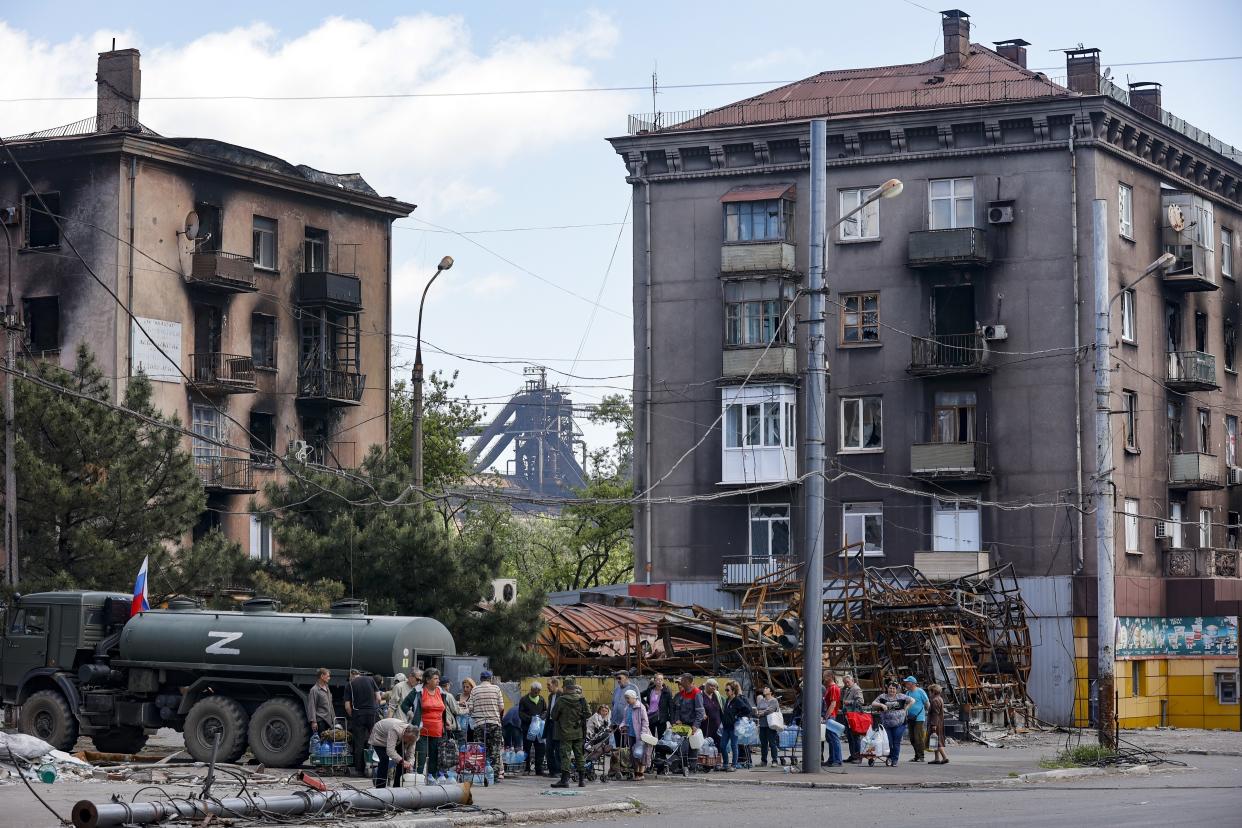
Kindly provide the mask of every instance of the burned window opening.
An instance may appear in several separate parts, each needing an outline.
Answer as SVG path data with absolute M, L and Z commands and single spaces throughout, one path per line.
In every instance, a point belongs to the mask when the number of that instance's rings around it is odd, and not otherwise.
M 23 198 L 24 232 L 24 248 L 40 248 L 59 247 L 61 240 L 59 226 L 55 217 L 61 214 L 60 195 L 56 192 L 29 194 Z
M 258 313 L 252 314 L 251 331 L 252 359 L 255 368 L 270 369 L 277 369 L 277 322 L 274 316 Z
M 29 349 L 36 352 L 57 351 L 60 347 L 60 325 L 59 300 L 57 296 L 23 298 L 23 317 L 26 329 L 26 342 Z

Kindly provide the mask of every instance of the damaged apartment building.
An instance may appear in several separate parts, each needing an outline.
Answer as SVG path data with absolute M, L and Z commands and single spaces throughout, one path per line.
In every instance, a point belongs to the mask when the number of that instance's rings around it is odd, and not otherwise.
M 1093 390 L 1093 201 L 1106 201 L 1110 294 L 1117 293 L 1111 333 L 1111 466 L 1116 489 L 1116 611 L 1120 626 L 1117 674 L 1122 726 L 1176 725 L 1238 728 L 1237 630 L 1242 463 L 1237 443 L 1242 401 L 1238 359 L 1242 154 L 1164 109 L 1160 83 L 1113 84 L 1102 70 L 1099 49 L 1072 49 L 1058 78 L 1027 67 L 1026 40 L 974 44 L 965 11 L 941 12 L 944 54 L 922 63 L 830 71 L 710 111 L 633 116 L 628 134 L 610 140 L 625 165 L 634 200 L 635 490 L 652 496 L 636 510 L 636 575 L 643 593 L 682 602 L 729 607 L 753 579 L 801 557 L 806 547 L 800 524 L 801 436 L 808 417 L 823 418 L 828 445 L 824 538 L 828 576 L 872 566 L 915 566 L 930 578 L 949 580 L 1012 563 L 1029 611 L 1033 648 L 1030 692 L 1044 720 L 1066 724 L 1090 719 L 1095 672 L 1095 538 L 1089 497 L 1097 465 Z M 807 411 L 799 377 L 806 364 L 810 120 L 827 119 L 827 218 L 830 226 L 889 178 L 904 182 L 900 195 L 875 202 L 830 232 L 825 253 L 829 393 L 824 410 Z M 1165 251 L 1177 257 L 1171 270 L 1137 281 Z
M 380 196 L 357 174 L 331 174 L 209 138 L 166 138 L 139 122 L 140 74 L 138 50 L 122 49 L 99 54 L 97 115 L 70 125 L 5 139 L 18 164 L 0 157 L 0 214 L 16 246 L 12 289 L 24 323 L 27 356 L 72 366 L 79 344 L 90 346 L 105 376 L 114 377 L 113 400 L 122 399 L 126 379 L 141 371 L 154 381 L 154 405 L 206 438 L 186 440 L 209 501 L 194 535 L 219 527 L 257 559 L 272 554 L 271 527 L 249 512 L 249 499 L 280 474 L 276 456 L 290 456 L 333 469 L 354 468 L 371 445 L 387 443 L 391 301 L 391 226 L 415 206 Z

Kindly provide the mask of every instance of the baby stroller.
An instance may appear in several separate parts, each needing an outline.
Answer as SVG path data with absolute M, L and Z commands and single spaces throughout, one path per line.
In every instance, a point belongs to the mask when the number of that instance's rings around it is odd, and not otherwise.
M 882 759 L 887 763 L 890 749 L 887 732 L 882 726 L 880 713 L 872 714 L 871 727 L 862 738 L 860 746 L 860 755 L 867 760 L 869 766 L 874 766 L 876 759 Z
M 682 735 L 669 728 L 664 735 L 654 747 L 653 769 L 657 775 L 688 774 L 690 770 L 688 759 L 688 746 L 685 742 L 686 738 Z
M 611 729 L 604 727 L 587 739 L 584 744 L 584 763 L 589 781 L 595 781 L 597 772 L 600 781 L 607 781 L 607 761 L 613 750 Z

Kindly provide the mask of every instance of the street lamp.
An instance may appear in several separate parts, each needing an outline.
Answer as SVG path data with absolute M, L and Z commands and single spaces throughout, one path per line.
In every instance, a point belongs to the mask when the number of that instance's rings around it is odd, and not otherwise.
M 423 486 L 423 384 L 424 376 L 421 349 L 421 331 L 424 304 L 429 289 L 439 275 L 453 266 L 454 261 L 451 256 L 444 256 L 439 263 L 435 273 L 424 288 L 420 301 L 416 337 L 416 352 L 412 378 L 413 407 L 412 418 L 412 442 L 411 465 L 413 477 L 413 485 L 417 496 L 421 498 Z
M 803 486 L 806 554 L 805 593 L 802 610 L 803 630 L 803 729 L 804 737 L 803 772 L 820 773 L 818 744 L 821 727 L 820 705 L 823 694 L 823 574 L 824 496 L 826 465 L 824 419 L 815 413 L 824 411 L 827 388 L 825 346 L 825 293 L 824 252 L 830 232 L 874 202 L 899 195 L 903 189 L 903 182 L 892 178 L 865 195 L 857 206 L 829 226 L 826 216 L 826 121 L 814 119 L 811 123 L 811 171 L 810 176 L 811 226 L 807 286 L 809 355 L 803 372 L 807 415 L 803 444 L 806 478 Z

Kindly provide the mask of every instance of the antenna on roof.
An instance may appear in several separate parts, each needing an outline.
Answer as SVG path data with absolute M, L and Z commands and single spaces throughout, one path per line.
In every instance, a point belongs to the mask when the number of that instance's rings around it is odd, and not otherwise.
M 656 99 L 658 92 L 658 60 L 653 64 L 652 81 L 652 109 L 653 115 L 659 112 L 656 103 Z
M 111 50 L 114 51 L 116 50 L 116 39 L 114 36 L 112 39 L 112 43 Z

